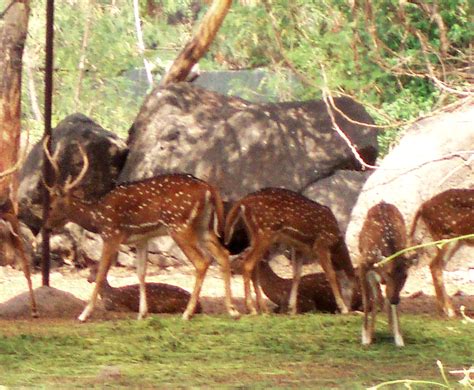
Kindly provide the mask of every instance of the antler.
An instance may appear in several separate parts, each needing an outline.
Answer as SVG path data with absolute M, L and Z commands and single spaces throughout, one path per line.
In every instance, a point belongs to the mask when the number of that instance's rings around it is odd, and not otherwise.
M 89 161 L 86 153 L 80 144 L 78 142 L 78 148 L 83 160 L 83 165 L 81 170 L 78 176 L 73 180 L 69 175 L 64 185 L 63 191 L 66 193 L 70 191 L 80 183 L 85 175 L 88 169 L 89 165 Z M 49 137 L 45 137 L 43 144 L 43 148 L 45 155 L 50 163 L 54 171 L 56 177 L 60 176 L 59 175 L 59 171 L 58 158 L 61 148 L 61 141 L 59 142 L 53 155 L 51 155 L 47 147 L 47 144 Z M 51 187 L 43 180 L 43 183 L 49 192 L 52 192 L 53 188 Z
M 89 165 L 89 161 L 86 153 L 80 144 L 78 142 L 78 148 L 81 155 L 82 156 L 83 164 L 82 168 L 78 176 L 73 180 L 72 181 L 71 176 L 68 177 L 64 186 L 64 190 L 66 194 L 68 192 L 70 191 L 80 183 L 84 177 L 88 169 Z
M 58 144 L 55 151 L 51 157 L 51 155 L 49 150 L 48 149 L 47 144 L 50 137 L 46 136 L 43 141 L 43 150 L 46 157 L 50 163 L 52 168 L 54 172 L 55 178 L 59 177 L 59 168 L 57 160 L 58 158 L 61 147 L 60 142 Z M 50 192 L 52 192 L 53 188 L 48 185 L 43 176 L 42 182 L 46 189 Z

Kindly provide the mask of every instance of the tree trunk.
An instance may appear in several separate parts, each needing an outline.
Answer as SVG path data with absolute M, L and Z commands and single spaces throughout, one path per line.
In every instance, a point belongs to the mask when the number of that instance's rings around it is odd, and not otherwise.
M 232 0 L 214 0 L 211 6 L 204 17 L 199 27 L 191 41 L 186 45 L 163 78 L 161 82 L 161 86 L 165 86 L 175 82 L 184 81 L 193 67 L 206 52 L 210 45 L 213 41 L 232 3 Z
M 0 67 L 0 172 L 4 172 L 15 166 L 19 157 L 21 122 L 21 78 L 23 50 L 27 34 L 28 21 L 30 9 L 28 0 L 20 0 L 12 2 L 0 21 Z M 16 186 L 16 175 L 7 175 L 0 180 L 0 198 L 4 199 L 10 196 L 15 200 Z

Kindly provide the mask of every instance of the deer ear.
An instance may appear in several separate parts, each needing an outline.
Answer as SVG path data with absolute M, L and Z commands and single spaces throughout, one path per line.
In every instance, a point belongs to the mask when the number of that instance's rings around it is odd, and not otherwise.
M 83 189 L 82 188 L 78 188 L 74 190 L 73 190 L 71 194 L 74 197 L 82 199 L 85 197 L 85 193 Z

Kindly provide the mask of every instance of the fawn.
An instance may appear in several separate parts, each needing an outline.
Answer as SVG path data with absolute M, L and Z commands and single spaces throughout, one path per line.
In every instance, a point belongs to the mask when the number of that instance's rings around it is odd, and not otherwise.
M 369 209 L 359 236 L 360 261 L 358 269 L 364 310 L 364 321 L 362 331 L 362 344 L 366 345 L 371 344 L 374 332 L 377 304 L 380 299 L 380 283 L 383 282 L 386 286 L 386 299 L 390 305 L 387 309 L 396 346 L 405 346 L 400 329 L 398 310 L 398 306 L 400 299 L 400 293 L 406 281 L 412 257 L 400 256 L 381 266 L 377 267 L 377 263 L 385 257 L 389 256 L 401 250 L 405 249 L 407 242 L 406 228 L 404 218 L 396 206 L 382 201 Z M 369 323 L 369 309 L 371 313 L 371 319 Z

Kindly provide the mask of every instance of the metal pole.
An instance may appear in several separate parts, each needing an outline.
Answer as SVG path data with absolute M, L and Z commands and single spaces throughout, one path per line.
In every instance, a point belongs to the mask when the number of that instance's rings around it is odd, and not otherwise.
M 53 83 L 53 71 L 54 23 L 54 0 L 47 0 L 46 9 L 46 42 L 45 65 L 45 84 L 44 107 L 44 137 L 47 137 L 47 148 L 51 152 L 51 127 L 52 105 Z M 42 275 L 42 282 L 43 286 L 49 286 L 50 262 L 50 231 L 46 229 L 42 229 L 42 261 L 41 265 Z M 43 155 L 43 173 L 46 183 L 51 184 L 52 174 L 52 167 L 47 158 Z M 50 199 L 48 190 L 44 189 L 43 196 L 43 221 L 47 220 L 49 213 L 49 207 Z

